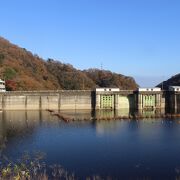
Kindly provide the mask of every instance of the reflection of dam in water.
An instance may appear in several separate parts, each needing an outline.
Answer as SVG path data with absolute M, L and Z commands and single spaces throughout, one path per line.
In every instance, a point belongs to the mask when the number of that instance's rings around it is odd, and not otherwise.
M 150 118 L 164 118 L 168 117 L 169 118 L 174 117 L 172 118 L 179 117 L 179 116 L 180 111 L 177 111 L 178 114 L 170 114 L 169 111 L 166 111 L 162 109 L 146 110 L 148 109 L 143 110 L 139 110 L 131 109 L 123 108 L 125 109 L 114 110 L 108 109 L 90 110 L 85 110 L 87 111 L 81 110 L 77 110 L 71 111 L 67 110 L 63 111 L 59 111 L 59 113 L 70 119 L 77 120 L 104 120 L 117 119 L 115 120 L 122 119 L 131 119 Z
M 49 123 L 58 124 L 59 121 L 57 117 L 51 116 L 48 112 L 44 111 L 1 111 L 0 116 L 0 149 L 2 148 L 4 143 L 10 138 L 21 137 L 23 137 L 23 135 L 27 136 L 28 134 L 32 134 L 36 129 L 36 127 L 40 126 L 42 123 L 47 124 Z
M 35 129 L 38 127 L 42 125 L 42 123 L 44 127 L 46 125 L 48 126 L 50 124 L 58 127 L 61 122 L 66 123 L 56 116 L 47 111 L 35 111 L 37 110 L 29 111 L 31 110 L 26 111 L 22 110 L 23 111 L 11 111 L 5 111 L 5 110 L 0 112 L 0 150 L 7 139 L 8 138 L 19 136 L 23 136 L 23 134 L 27 135 L 28 133 L 32 133 L 37 130 Z M 97 120 L 109 120 L 114 119 L 118 120 L 125 119 L 137 119 L 136 117 L 146 118 L 163 117 L 164 117 L 165 111 L 149 110 L 136 111 L 128 109 L 112 110 L 107 109 L 105 110 L 101 109 L 97 110 L 66 110 L 58 111 L 59 113 L 68 118 L 73 120 L 74 121 L 81 121 L 83 122 L 85 120 L 90 122 L 88 123 L 94 123 L 96 119 Z M 109 121 L 104 121 L 101 125 L 105 123 L 107 127 L 116 129 L 115 124 L 116 123 L 107 125 Z
M 50 112 L 46 111 L 33 111 L 27 110 L 29 111 L 1 111 L 0 116 L 0 145 L 1 143 L 0 150 L 3 143 L 6 142 L 7 138 L 16 137 L 23 137 L 23 135 L 26 135 L 31 134 L 36 131 L 36 128 L 42 126 L 40 125 L 46 126 L 51 125 L 56 126 L 58 127 L 61 123 L 61 125 L 66 123 L 65 122 L 56 116 L 53 116 Z M 90 121 L 88 122 L 96 125 L 97 131 L 101 133 L 102 129 L 102 128 L 99 127 L 105 127 L 104 131 L 106 128 L 109 132 L 110 131 L 114 129 L 118 129 L 116 126 L 117 123 L 115 121 L 113 124 L 108 122 L 113 119 L 119 120 L 126 119 L 131 119 L 133 120 L 136 115 L 138 115 L 145 118 L 153 117 L 162 115 L 166 112 L 156 111 L 131 111 L 128 109 L 121 109 L 119 110 L 78 110 L 70 111 L 66 110 L 60 111 L 58 112 L 60 113 L 64 116 L 74 120 L 73 124 L 77 121 L 81 121 L 83 125 L 84 120 Z M 95 121 L 98 120 L 105 120 L 104 122 L 102 121 Z
M 28 127 L 29 131 L 33 130 L 37 125 L 52 123 L 56 125 L 58 125 L 61 120 L 58 116 L 54 116 L 53 113 L 47 112 L 49 111 L 29 110 L 23 110 L 15 111 L 17 110 L 5 111 L 5 110 L 0 112 L 0 136 L 4 136 L 3 135 L 9 127 L 11 130 L 15 129 L 21 131 L 23 131 L 23 127 Z M 98 120 L 123 119 L 137 119 L 137 117 L 146 118 L 163 117 L 164 119 L 164 114 L 166 114 L 166 112 L 162 110 L 148 110 L 120 109 L 118 110 L 100 109 L 98 110 L 67 110 L 57 111 L 57 112 L 70 119 L 74 121 L 81 121 L 85 120 L 90 121 Z
M 33 129 L 38 125 L 52 123 L 56 125 L 57 124 L 62 120 L 57 117 L 58 116 L 53 116 L 50 112 L 46 111 L 34 111 L 36 110 L 30 111 L 31 110 L 26 111 L 22 110 L 23 111 L 17 111 L 13 110 L 15 111 L 1 111 L 0 114 L 0 134 L 3 135 L 3 134 L 6 130 L 10 128 L 10 129 L 23 130 L 24 127 L 28 127 L 29 130 Z M 121 117 L 127 117 L 135 115 L 139 112 L 137 111 L 129 111 L 129 109 L 122 109 L 120 110 L 80 110 L 68 111 L 70 110 L 58 111 L 58 112 L 67 117 L 69 117 L 73 119 L 74 120 L 92 120 L 104 118 L 109 118 L 111 119 Z M 161 112 L 151 111 L 145 111 L 141 114 L 148 115 L 156 115 L 154 114 L 159 113 Z

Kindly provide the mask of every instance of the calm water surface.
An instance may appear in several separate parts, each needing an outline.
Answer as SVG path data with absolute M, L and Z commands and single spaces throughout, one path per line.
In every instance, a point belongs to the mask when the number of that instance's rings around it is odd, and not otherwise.
M 22 155 L 24 151 L 32 152 L 35 151 L 41 151 L 46 153 L 46 158 L 45 160 L 47 164 L 60 164 L 70 172 L 74 172 L 81 180 L 90 175 L 98 175 L 102 177 L 110 176 L 114 179 L 133 179 L 137 178 L 162 179 L 175 179 L 179 177 L 180 169 L 180 119 L 173 120 L 167 119 L 157 119 L 129 120 L 95 121 L 83 121 L 83 120 L 66 123 L 53 116 L 49 112 L 29 111 L 5 111 L 0 113 L 0 138 L 1 148 L 4 144 L 3 153 L 15 160 Z M 91 118 L 91 112 L 80 112 L 76 118 L 83 119 L 82 117 Z M 68 113 L 71 117 L 74 114 Z

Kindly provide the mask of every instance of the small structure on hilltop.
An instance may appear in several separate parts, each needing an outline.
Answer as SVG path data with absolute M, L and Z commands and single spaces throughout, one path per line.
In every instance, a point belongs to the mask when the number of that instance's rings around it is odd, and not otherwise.
M 5 83 L 6 82 L 0 79 L 0 92 L 5 92 L 6 90 Z

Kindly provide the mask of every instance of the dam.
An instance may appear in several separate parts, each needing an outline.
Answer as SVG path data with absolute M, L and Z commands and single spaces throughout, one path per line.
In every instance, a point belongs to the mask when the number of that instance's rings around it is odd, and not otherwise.
M 0 110 L 44 110 L 48 109 L 59 110 L 89 110 L 96 109 L 94 110 L 104 109 L 117 110 L 124 109 L 128 109 L 145 110 L 149 109 L 156 110 L 161 109 L 163 110 L 168 109 L 174 113 L 178 113 L 180 109 L 180 87 L 176 86 L 171 86 L 168 91 L 163 91 L 159 88 L 139 88 L 135 91 L 131 90 L 121 90 L 118 88 L 97 88 L 94 90 L 69 90 L 47 91 L 12 91 L 0 92 Z

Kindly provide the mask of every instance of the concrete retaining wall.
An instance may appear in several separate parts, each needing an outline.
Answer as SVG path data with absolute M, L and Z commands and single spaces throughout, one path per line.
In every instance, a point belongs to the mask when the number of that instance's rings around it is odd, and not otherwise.
M 65 92 L 60 93 L 60 105 L 59 109 L 63 110 L 70 109 L 92 109 L 92 104 L 91 91 L 73 91 L 69 92 L 63 91 Z
M 0 93 L 0 109 L 9 110 L 25 110 L 23 109 L 30 110 L 47 110 L 45 109 L 61 110 L 88 109 L 92 109 L 92 102 L 91 91 L 45 91 L 37 92 L 35 91 L 31 92 L 27 91 L 29 92 L 10 92 Z

